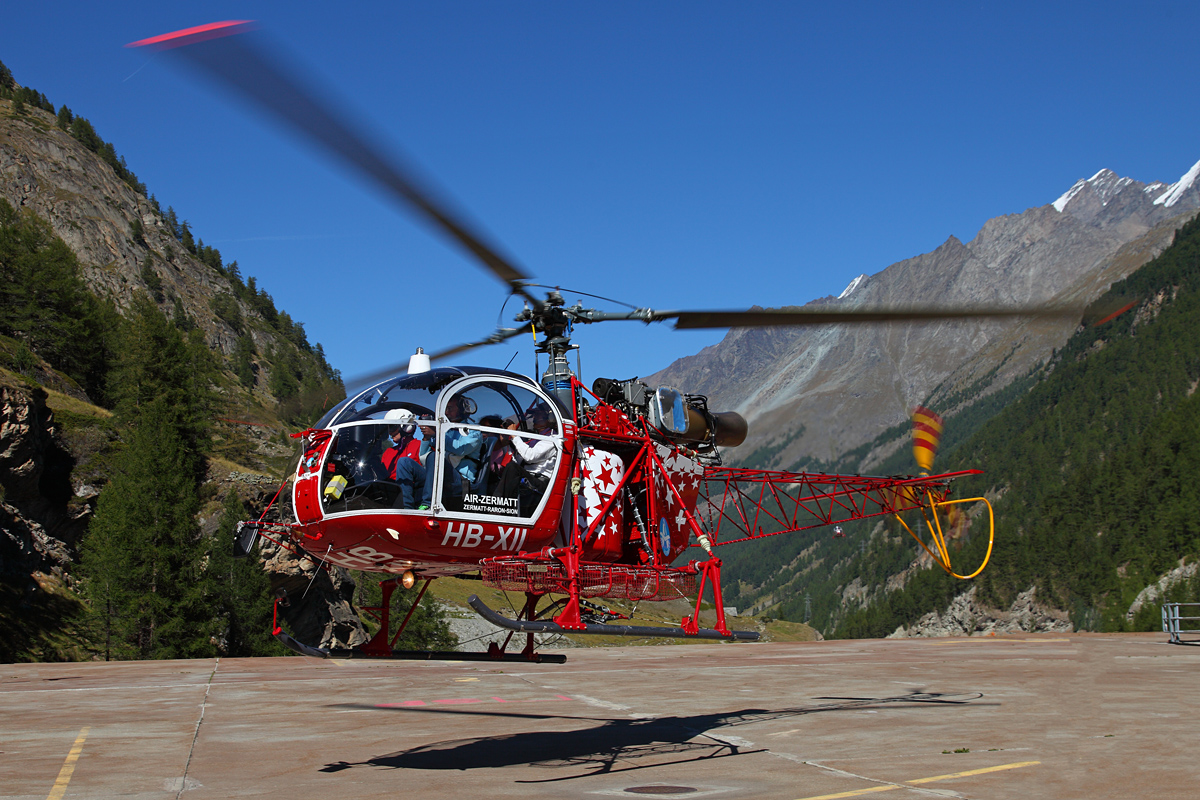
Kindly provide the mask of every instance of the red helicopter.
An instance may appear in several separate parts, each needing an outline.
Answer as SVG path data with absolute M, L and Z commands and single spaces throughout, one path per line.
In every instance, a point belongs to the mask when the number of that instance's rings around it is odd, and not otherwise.
M 405 167 L 382 155 L 283 70 L 246 34 L 252 23 L 223 21 L 130 44 L 167 50 L 278 118 L 397 197 L 422 218 L 465 248 L 527 304 L 513 325 L 482 339 L 428 355 L 419 349 L 407 362 L 363 379 L 359 388 L 302 434 L 303 452 L 292 482 L 293 524 L 243 522 L 234 547 L 245 556 L 260 534 L 327 564 L 386 574 L 382 606 L 368 609 L 382 624 L 374 639 L 354 650 L 331 650 L 300 643 L 275 626 L 276 637 L 305 655 L 563 661 L 564 656 L 536 652 L 534 633 L 564 633 L 753 640 L 757 632 L 729 630 L 721 594 L 721 563 L 713 548 L 774 535 L 910 511 L 923 514 L 930 542 L 913 533 L 921 547 L 946 571 L 964 578 L 954 573 L 938 510 L 984 498 L 951 499 L 951 480 L 979 470 L 929 475 L 942 421 L 921 408 L 914 418 L 914 449 L 923 472 L 917 476 L 872 477 L 723 467 L 720 455 L 745 440 L 748 424 L 736 413 L 711 411 L 705 397 L 634 380 L 597 379 L 590 388 L 580 383 L 568 360 L 573 326 L 611 320 L 674 321 L 677 328 L 716 328 L 1077 314 L 1062 308 L 933 308 L 753 311 L 604 311 L 566 304 L 558 290 L 535 293 L 540 288 L 451 212 Z M 487 653 L 412 653 L 392 649 L 401 631 L 390 632 L 389 600 L 397 585 L 408 588 L 423 579 L 422 595 L 436 577 L 477 573 L 484 585 L 526 594 L 525 606 L 515 619 L 500 615 L 472 596 L 469 602 L 486 620 L 527 637 L 519 654 L 492 643 Z M 433 365 L 478 346 L 497 343 L 533 331 L 547 366 L 537 379 L 497 369 Z M 695 596 L 695 608 L 676 629 L 610 623 L 620 617 L 590 602 L 595 597 L 657 602 Z M 699 627 L 701 600 L 708 586 L 717 613 L 713 628 Z M 699 559 L 679 560 L 694 545 Z

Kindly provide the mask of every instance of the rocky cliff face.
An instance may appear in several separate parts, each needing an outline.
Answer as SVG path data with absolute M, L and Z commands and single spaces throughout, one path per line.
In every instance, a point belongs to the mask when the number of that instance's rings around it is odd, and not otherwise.
M 1046 607 L 1037 602 L 1035 589 L 1031 588 L 1018 596 L 1009 609 L 996 609 L 983 606 L 975 601 L 976 588 L 972 587 L 969 591 L 956 597 L 943 612 L 929 612 L 911 626 L 899 628 L 887 638 L 908 638 L 985 635 L 1040 632 L 1069 633 L 1075 629 L 1065 612 Z
M 906 420 L 909 411 L 940 385 L 945 393 L 985 379 L 981 391 L 995 391 L 1047 358 L 1076 329 L 1074 320 L 961 321 L 883 326 L 873 325 L 731 330 L 722 342 L 677 362 L 646 380 L 708 395 L 713 409 L 740 411 L 750 422 L 750 437 L 731 457 L 736 461 L 767 445 L 774 451 L 763 467 L 794 468 L 809 459 L 829 460 Z M 1088 302 L 1170 245 L 1175 229 L 1200 208 L 1199 164 L 1177 182 L 1145 184 L 1104 170 L 1078 183 L 1054 203 L 989 220 L 972 240 L 964 243 L 952 236 L 935 251 L 896 263 L 877 274 L 856 279 L 842 296 L 812 302 L 844 306 L 963 305 L 1013 306 L 1059 301 Z
M 16 207 L 29 209 L 50 223 L 55 234 L 64 240 L 79 258 L 85 280 L 94 293 L 112 299 L 120 310 L 128 309 L 136 291 L 148 292 L 141 265 L 149 256 L 153 272 L 161 282 L 164 299 L 179 298 L 186 312 L 204 333 L 208 346 L 228 356 L 234 352 L 238 335 L 229 324 L 216 316 L 208 303 L 215 294 L 233 291 L 229 279 L 187 253 L 150 203 L 119 178 L 113 170 L 68 133 L 57 128 L 52 114 L 29 106 L 23 115 L 11 117 L 11 102 L 0 100 L 0 195 Z M 248 330 L 259 353 L 278 342 L 271 331 L 253 327 Z M 253 312 L 243 302 L 237 301 L 244 318 Z M 134 221 L 141 223 L 142 236 L 135 239 Z M 259 386 L 265 386 L 268 374 L 260 375 Z
M 25 581 L 35 572 L 61 574 L 74 560 L 74 549 L 85 530 L 94 508 L 98 492 L 88 485 L 72 486 L 71 474 L 74 458 L 54 421 L 53 412 L 46 404 L 46 393 L 5 380 L 0 383 L 0 487 L 3 491 L 3 501 L 0 505 L 0 575 L 4 580 Z

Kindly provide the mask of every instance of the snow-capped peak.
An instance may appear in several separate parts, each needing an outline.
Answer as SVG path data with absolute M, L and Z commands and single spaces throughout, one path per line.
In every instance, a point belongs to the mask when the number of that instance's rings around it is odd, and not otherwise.
M 1063 212 L 1066 206 L 1077 193 L 1087 186 L 1088 181 L 1080 179 L 1066 192 L 1062 195 L 1052 204 L 1058 212 Z
M 861 274 L 854 279 L 853 279 L 843 292 L 839 295 L 837 299 L 843 299 L 849 296 L 868 276 L 865 274 Z
M 1200 160 L 1178 181 L 1168 187 L 1164 193 L 1154 200 L 1154 204 L 1169 207 L 1173 206 L 1196 181 L 1200 174 Z
M 1132 179 L 1119 177 L 1109 169 L 1101 169 L 1089 179 L 1077 181 L 1071 188 L 1052 204 L 1061 213 L 1070 202 L 1078 193 L 1086 188 L 1090 188 L 1099 198 L 1102 204 L 1107 205 L 1108 201 L 1128 185 L 1133 183 Z

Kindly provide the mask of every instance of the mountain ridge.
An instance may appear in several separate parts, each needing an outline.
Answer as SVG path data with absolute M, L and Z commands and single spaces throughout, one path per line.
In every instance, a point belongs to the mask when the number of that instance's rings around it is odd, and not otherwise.
M 1038 319 L 957 321 L 922 324 L 835 326 L 821 328 L 732 329 L 720 343 L 678 360 L 646 380 L 708 395 L 711 407 L 739 411 L 750 421 L 750 436 L 740 450 L 728 453 L 730 459 L 743 465 L 786 469 L 836 461 L 840 454 L 865 444 L 881 431 L 904 422 L 910 409 L 941 384 L 964 384 L 1003 365 L 986 390 L 994 391 L 1049 357 L 1076 329 L 1072 321 Z M 854 306 L 953 305 L 1029 305 L 1057 301 L 1085 305 L 1169 245 L 1174 229 L 1200 207 L 1200 187 L 1187 177 L 1196 172 L 1200 162 L 1174 184 L 1144 183 L 1103 171 L 1073 187 L 1072 196 L 1041 206 L 989 219 L 968 243 L 950 235 L 937 249 L 893 264 L 866 278 L 856 278 L 840 298 L 821 298 L 808 304 Z M 747 454 L 773 449 L 769 462 L 747 463 Z

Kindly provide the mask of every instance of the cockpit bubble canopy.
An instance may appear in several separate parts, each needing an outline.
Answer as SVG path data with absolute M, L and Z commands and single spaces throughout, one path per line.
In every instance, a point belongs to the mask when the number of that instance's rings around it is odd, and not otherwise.
M 524 410 L 533 399 L 557 403 L 555 398 L 548 398 L 536 383 L 525 376 L 515 373 L 479 367 L 438 367 L 424 372 L 396 376 L 378 382 L 349 396 L 329 411 L 315 423 L 314 428 L 325 429 L 353 422 L 384 419 L 389 411 L 396 409 L 406 409 L 422 420 L 434 418 L 443 389 L 462 378 L 477 375 L 495 376 L 508 384 L 525 385 L 531 394 L 526 397 Z M 506 404 L 506 414 L 512 414 L 514 410 L 510 404 Z M 565 415 L 565 409 L 558 408 Z

